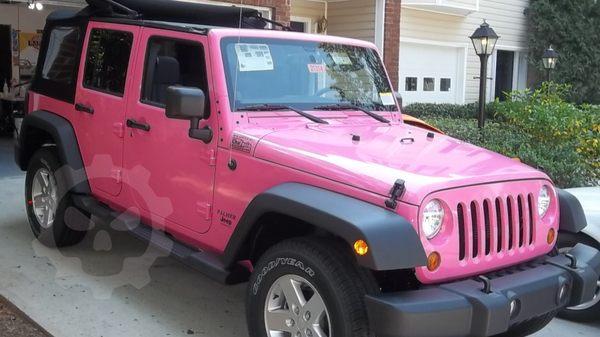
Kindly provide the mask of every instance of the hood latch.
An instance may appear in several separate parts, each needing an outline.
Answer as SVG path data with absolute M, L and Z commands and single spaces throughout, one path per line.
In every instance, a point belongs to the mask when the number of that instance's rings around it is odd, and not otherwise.
M 404 194 L 405 190 L 405 181 L 401 179 L 398 179 L 394 184 L 390 192 L 390 199 L 386 200 L 385 203 L 386 206 L 391 209 L 396 209 L 397 207 L 397 199 L 401 197 Z

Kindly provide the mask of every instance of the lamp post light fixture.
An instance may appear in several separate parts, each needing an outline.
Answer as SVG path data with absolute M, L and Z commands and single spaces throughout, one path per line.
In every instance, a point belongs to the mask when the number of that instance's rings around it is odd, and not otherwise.
M 558 52 L 554 50 L 552 46 L 550 46 L 544 53 L 542 58 L 544 67 L 546 69 L 547 73 L 547 81 L 549 82 L 551 79 L 551 72 L 555 69 L 558 62 L 559 54 Z
M 470 38 L 473 44 L 476 53 L 480 58 L 481 62 L 480 75 L 479 104 L 479 111 L 478 124 L 479 128 L 483 128 L 485 124 L 486 91 L 487 85 L 487 71 L 488 59 L 493 53 L 499 37 L 485 20 L 477 30 L 476 30 Z

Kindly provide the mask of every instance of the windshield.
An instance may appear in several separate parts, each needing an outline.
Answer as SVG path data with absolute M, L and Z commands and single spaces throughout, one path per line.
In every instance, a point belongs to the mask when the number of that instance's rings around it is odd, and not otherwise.
M 354 46 L 306 41 L 257 38 L 241 38 L 233 37 L 222 39 L 222 49 L 230 102 L 233 111 L 237 111 L 246 107 L 260 105 L 284 105 L 309 110 L 319 106 L 337 104 L 351 104 L 365 109 L 377 111 L 396 111 L 396 105 L 393 93 L 380 60 L 375 50 Z

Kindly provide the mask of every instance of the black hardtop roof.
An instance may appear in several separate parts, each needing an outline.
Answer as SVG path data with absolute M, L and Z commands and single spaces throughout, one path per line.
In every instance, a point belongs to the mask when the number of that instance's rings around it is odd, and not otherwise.
M 236 28 L 240 26 L 240 19 L 242 19 L 242 28 L 254 28 L 263 29 L 267 24 L 262 17 L 260 12 L 254 9 L 231 6 L 225 6 L 177 0 L 86 0 L 89 6 L 79 11 L 67 9 L 54 11 L 46 18 L 49 23 L 55 25 L 68 25 L 92 19 L 126 21 L 133 24 L 137 23 L 141 25 L 151 23 L 180 28 L 193 26 L 206 28 L 215 27 L 227 27 Z

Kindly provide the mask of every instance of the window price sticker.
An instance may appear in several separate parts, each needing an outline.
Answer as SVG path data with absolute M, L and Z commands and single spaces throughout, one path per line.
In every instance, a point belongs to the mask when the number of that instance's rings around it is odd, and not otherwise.
M 381 93 L 379 94 L 383 105 L 389 106 L 393 106 L 396 105 L 396 104 L 393 93 L 388 92 L 386 93 Z
M 265 44 L 244 44 L 240 43 L 235 45 L 235 48 L 239 64 L 239 68 L 241 72 L 264 71 L 270 71 L 274 70 L 274 63 L 269 46 Z
M 353 64 L 351 59 L 350 58 L 347 53 L 341 52 L 332 52 L 330 54 L 334 62 L 339 65 L 351 65 Z

